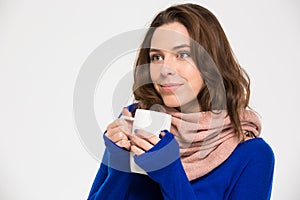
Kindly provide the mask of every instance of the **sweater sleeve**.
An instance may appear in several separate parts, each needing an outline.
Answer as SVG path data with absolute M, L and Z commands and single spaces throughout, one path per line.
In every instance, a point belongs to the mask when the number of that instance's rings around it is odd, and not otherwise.
M 272 186 L 272 182 L 274 169 L 274 155 L 272 150 L 265 142 L 264 144 L 266 145 L 262 145 L 257 148 L 256 151 L 257 152 L 244 168 L 235 185 L 233 189 L 229 199 L 236 200 L 241 200 L 239 199 L 248 200 L 266 200 L 270 199 Z
M 113 199 L 111 200 L 120 199 L 125 199 L 126 193 L 128 190 L 129 184 L 122 185 L 122 188 L 117 188 L 121 185 L 115 183 L 118 182 L 127 182 L 129 178 L 130 174 L 130 164 L 129 157 L 130 153 L 122 148 L 113 143 L 110 139 L 105 136 L 106 132 L 104 132 L 103 137 L 106 148 L 103 157 L 102 162 L 96 176 L 89 194 L 88 200 L 109 199 L 107 200 Z M 131 113 L 137 108 L 137 104 L 133 104 L 127 107 Z M 110 189 L 114 187 L 114 191 L 120 191 L 118 192 L 114 192 Z M 120 113 L 119 118 L 122 117 Z
M 147 172 L 150 178 L 159 184 L 163 196 L 166 200 L 170 199 L 174 200 L 179 199 L 187 199 L 192 200 L 197 198 L 192 187 L 186 175 L 181 162 L 179 152 L 179 146 L 177 142 L 174 137 L 175 136 L 166 130 L 166 135 L 152 148 L 148 151 L 141 155 L 134 157 L 136 163 Z
M 128 187 L 129 184 L 122 185 L 121 188 L 115 188 L 121 186 L 114 183 L 119 182 L 126 182 L 130 175 L 129 152 L 121 148 L 114 143 L 110 140 L 104 135 L 104 140 L 106 147 L 105 154 L 104 154 L 102 162 L 95 179 L 88 197 L 88 200 L 109 199 L 123 199 L 125 198 Z M 119 191 L 118 193 L 111 191 L 111 187 Z
M 94 180 L 92 187 L 89 194 L 89 198 L 96 193 L 104 182 L 106 178 L 108 175 L 108 169 L 107 165 L 103 164 L 103 161 L 100 165 L 99 169 Z M 103 160 L 107 158 L 107 152 L 106 149 L 103 157 Z

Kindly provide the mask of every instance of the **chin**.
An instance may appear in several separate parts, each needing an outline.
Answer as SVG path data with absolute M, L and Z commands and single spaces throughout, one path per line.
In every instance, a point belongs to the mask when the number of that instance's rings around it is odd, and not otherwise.
M 181 105 L 177 98 L 173 97 L 163 97 L 163 101 L 166 106 L 168 107 L 172 107 L 172 108 L 176 107 L 180 107 Z
M 162 98 L 165 106 L 172 108 L 177 108 L 180 110 L 184 109 L 184 112 L 198 112 L 201 110 L 199 106 L 198 101 L 197 99 L 191 99 L 187 98 L 179 99 L 174 97 L 176 96 L 163 96 Z
M 175 108 L 180 107 L 180 104 L 171 102 L 172 103 L 168 102 L 164 102 L 165 106 L 172 108 Z

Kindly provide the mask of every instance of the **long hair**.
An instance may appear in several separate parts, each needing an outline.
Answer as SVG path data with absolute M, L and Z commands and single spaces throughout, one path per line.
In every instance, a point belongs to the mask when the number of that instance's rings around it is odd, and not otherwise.
M 156 28 L 173 22 L 178 22 L 185 26 L 190 36 L 196 43 L 200 44 L 201 48 L 192 46 L 192 57 L 195 63 L 198 68 L 205 83 L 197 97 L 201 111 L 209 111 L 226 109 L 237 134 L 239 138 L 242 137 L 242 133 L 239 115 L 241 110 L 246 108 L 249 104 L 250 90 L 250 80 L 247 74 L 238 63 L 231 48 L 227 38 L 220 24 L 215 16 L 208 9 L 196 4 L 180 4 L 168 8 L 157 15 L 151 23 L 150 28 L 146 34 L 137 57 L 135 66 L 133 92 L 135 98 L 139 103 L 139 107 L 145 109 L 150 109 L 151 105 L 158 104 L 164 105 L 161 97 L 155 89 L 151 80 L 149 67 L 150 59 L 149 52 L 151 43 L 151 39 Z

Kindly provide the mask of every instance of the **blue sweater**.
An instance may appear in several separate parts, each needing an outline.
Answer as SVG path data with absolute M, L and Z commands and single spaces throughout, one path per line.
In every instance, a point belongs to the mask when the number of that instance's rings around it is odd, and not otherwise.
M 102 162 L 91 189 L 88 200 L 113 199 L 111 200 L 136 199 L 146 200 L 173 199 L 180 199 L 191 200 L 195 199 L 212 200 L 225 199 L 242 200 L 246 199 L 253 200 L 260 200 L 270 199 L 274 166 L 274 155 L 272 150 L 268 144 L 261 138 L 257 138 L 248 140 L 239 144 L 226 161 L 209 173 L 204 176 L 189 182 L 182 165 L 179 154 L 179 146 L 173 135 L 165 130 L 166 135 L 150 150 L 139 156 L 134 157 L 135 162 L 149 174 L 146 175 L 130 173 L 129 156 L 129 152 L 119 147 L 108 139 L 104 134 L 104 139 L 106 147 Z M 133 111 L 131 106 L 129 111 Z

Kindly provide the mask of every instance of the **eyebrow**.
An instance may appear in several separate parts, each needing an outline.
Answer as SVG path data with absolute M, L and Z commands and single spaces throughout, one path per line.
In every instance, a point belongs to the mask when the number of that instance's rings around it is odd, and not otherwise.
M 185 48 L 190 48 L 190 45 L 184 44 L 180 45 L 179 45 L 172 48 L 173 51 L 178 49 Z M 150 52 L 161 52 L 161 50 L 153 48 L 150 48 Z

